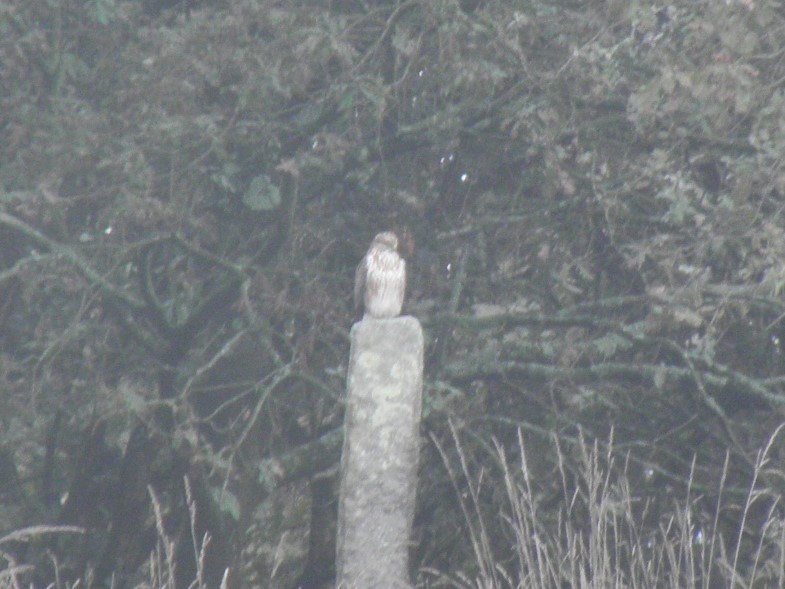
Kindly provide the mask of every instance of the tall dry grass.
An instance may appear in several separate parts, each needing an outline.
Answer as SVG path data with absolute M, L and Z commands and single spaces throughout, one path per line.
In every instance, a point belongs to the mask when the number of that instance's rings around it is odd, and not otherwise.
M 72 526 L 35 526 L 15 531 L 0 538 L 0 589 L 25 589 L 35 585 L 30 581 L 34 578 L 35 566 L 17 563 L 12 550 L 4 550 L 5 545 L 17 547 L 21 544 L 40 541 L 48 536 L 85 533 L 84 529 Z M 158 538 L 155 549 L 148 559 L 146 574 L 142 580 L 135 585 L 133 589 L 175 589 L 177 576 L 176 565 L 176 547 L 174 539 L 166 532 L 161 504 L 152 487 L 148 488 L 153 508 Z M 228 589 L 229 569 L 225 571 L 220 587 L 210 586 L 205 579 L 206 553 L 210 544 L 209 533 L 199 538 L 195 530 L 196 512 L 196 505 L 193 499 L 189 480 L 185 477 L 184 484 L 191 525 L 191 538 L 196 566 L 196 574 L 187 589 Z M 60 564 L 53 553 L 49 552 L 53 577 L 46 585 L 46 589 L 90 589 L 94 584 L 89 571 L 85 576 L 74 582 L 66 581 L 60 578 Z M 113 581 L 111 587 L 115 586 Z
M 472 573 L 423 570 L 424 586 L 469 589 L 686 589 L 766 589 L 785 588 L 785 522 L 780 514 L 781 499 L 761 482 L 764 471 L 771 468 L 770 457 L 773 443 L 784 427 L 780 425 L 757 455 L 746 495 L 736 516 L 737 528 L 730 533 L 720 524 L 719 513 L 732 509 L 726 498 L 729 462 L 726 458 L 718 486 L 711 495 L 716 498 L 707 521 L 705 509 L 698 514 L 696 507 L 706 499 L 695 492 L 695 461 L 683 495 L 670 498 L 671 508 L 664 515 L 660 509 L 654 518 L 648 499 L 632 490 L 628 459 L 619 465 L 612 440 L 602 444 L 579 439 L 570 457 L 577 457 L 578 469 L 568 469 L 565 451 L 554 438 L 562 494 L 557 506 L 542 507 L 541 492 L 538 498 L 522 434 L 518 431 L 516 463 L 509 460 L 504 447 L 496 441 L 493 451 L 499 468 L 499 476 L 489 477 L 487 472 L 474 475 L 455 427 L 452 431 L 456 452 L 451 460 L 441 443 L 436 444 L 458 497 L 475 560 Z M 483 495 L 490 484 L 499 485 L 499 477 L 504 483 L 502 507 L 499 513 L 488 513 Z M 763 523 L 751 530 L 752 513 L 765 498 Z

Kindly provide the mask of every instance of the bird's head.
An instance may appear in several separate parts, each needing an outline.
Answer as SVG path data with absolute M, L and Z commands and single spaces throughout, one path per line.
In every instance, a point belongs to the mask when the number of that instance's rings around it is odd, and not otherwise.
M 388 248 L 394 251 L 397 251 L 399 242 L 397 237 L 395 233 L 388 231 L 377 234 L 373 239 L 372 246 L 380 246 Z

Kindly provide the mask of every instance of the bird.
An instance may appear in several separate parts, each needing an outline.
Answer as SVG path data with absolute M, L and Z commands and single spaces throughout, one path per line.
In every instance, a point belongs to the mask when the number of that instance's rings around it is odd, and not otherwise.
M 359 313 L 362 308 L 364 312 L 363 319 L 371 317 L 375 319 L 392 318 L 400 315 L 404 299 L 406 284 L 406 263 L 399 253 L 399 239 L 393 231 L 384 231 L 374 237 L 367 252 L 357 266 L 355 277 L 354 296 L 355 310 Z

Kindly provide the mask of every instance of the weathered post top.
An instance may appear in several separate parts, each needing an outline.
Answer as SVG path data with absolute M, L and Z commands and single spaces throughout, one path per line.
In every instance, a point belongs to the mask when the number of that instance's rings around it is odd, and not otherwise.
M 408 554 L 412 522 L 414 514 L 420 441 L 419 432 L 422 402 L 423 334 L 419 321 L 411 316 L 389 319 L 365 319 L 352 327 L 343 453 L 341 462 L 336 571 L 336 587 L 340 589 L 393 589 L 410 588 Z

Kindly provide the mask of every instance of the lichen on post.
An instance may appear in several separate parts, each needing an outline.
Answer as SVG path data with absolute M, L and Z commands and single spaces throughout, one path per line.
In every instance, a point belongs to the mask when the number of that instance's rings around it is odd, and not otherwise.
M 415 504 L 420 437 L 419 432 L 422 405 L 423 333 L 419 322 L 413 316 L 389 319 L 366 319 L 355 324 L 351 333 L 351 350 L 347 386 L 347 398 L 339 500 L 336 576 L 336 587 L 340 589 L 397 589 L 410 588 L 408 555 Z

